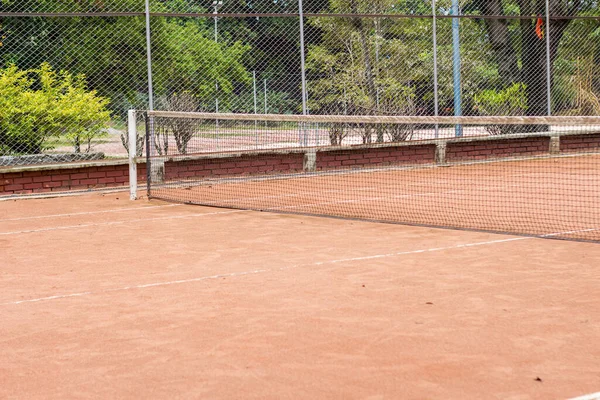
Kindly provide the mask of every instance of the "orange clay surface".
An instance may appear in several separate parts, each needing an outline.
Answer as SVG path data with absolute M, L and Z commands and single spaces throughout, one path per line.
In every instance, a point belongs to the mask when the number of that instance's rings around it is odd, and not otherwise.
M 594 155 L 516 160 L 438 167 L 429 166 L 395 170 L 390 168 L 345 170 L 320 174 L 303 174 L 226 178 L 215 184 L 215 180 L 203 180 L 199 178 L 153 186 L 151 194 L 157 198 L 207 205 L 319 215 L 329 215 L 431 226 L 439 226 L 509 233 L 543 235 L 564 238 L 600 241 L 600 156 Z
M 248 211 L 237 211 L 129 200 L 125 193 L 0 202 L 0 398 L 26 399 L 71 398 L 135 399 L 174 398 L 207 399 L 562 399 L 600 391 L 600 245 L 531 238 Z

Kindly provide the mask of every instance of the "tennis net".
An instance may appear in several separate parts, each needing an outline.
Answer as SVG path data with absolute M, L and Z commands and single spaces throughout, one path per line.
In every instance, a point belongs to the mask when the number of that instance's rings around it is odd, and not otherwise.
M 591 241 L 600 241 L 600 117 L 440 117 L 252 115 L 147 111 L 145 128 L 148 196 L 156 199 L 209 206 L 350 218 L 386 222 Z

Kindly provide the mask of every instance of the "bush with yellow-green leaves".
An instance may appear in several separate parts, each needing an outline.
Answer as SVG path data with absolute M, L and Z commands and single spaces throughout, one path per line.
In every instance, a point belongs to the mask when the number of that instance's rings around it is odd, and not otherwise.
M 22 70 L 12 65 L 0 70 L 0 155 L 39 154 L 52 148 L 52 139 L 60 139 L 71 144 L 75 153 L 90 152 L 93 140 L 106 135 L 110 120 L 110 112 L 107 108 L 109 100 L 100 96 L 94 91 L 87 90 L 84 75 L 74 76 L 66 71 L 54 71 L 49 64 L 43 63 L 38 69 Z

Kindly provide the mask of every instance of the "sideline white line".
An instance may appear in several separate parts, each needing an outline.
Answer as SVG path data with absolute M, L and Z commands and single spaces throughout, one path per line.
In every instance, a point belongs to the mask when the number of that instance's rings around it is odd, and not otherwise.
M 590 394 L 584 395 L 574 398 L 568 399 L 571 400 L 600 400 L 600 392 L 595 392 L 597 393 L 592 393 Z
M 35 229 L 16 231 L 0 232 L 0 236 L 13 235 L 29 233 L 34 233 L 61 230 L 74 229 L 99 226 L 121 225 L 129 223 L 176 219 L 196 218 L 206 216 L 226 214 L 246 212 L 250 212 L 247 210 L 231 210 L 229 211 L 213 212 L 209 213 L 180 215 L 174 216 L 169 216 L 150 218 L 133 219 L 121 221 L 114 221 L 97 223 L 74 225 L 54 227 Z
M 158 208 L 173 207 L 181 206 L 184 204 L 167 204 L 169 205 L 151 206 L 144 206 L 127 208 L 106 210 L 96 211 L 82 212 L 55 214 L 35 216 L 15 218 L 5 219 L 0 219 L 0 223 L 2 222 L 19 221 L 36 219 L 65 217 L 85 215 L 89 215 L 109 213 L 138 210 L 145 210 Z
M 271 269 L 261 269 L 249 271 L 228 273 L 178 280 L 132 285 L 94 292 L 90 291 L 84 292 L 50 296 L 31 299 L 0 303 L 0 306 L 18 305 L 20 304 L 54 300 L 73 297 L 78 297 L 113 292 L 133 290 L 155 287 L 183 284 L 227 277 L 232 277 L 263 273 L 274 272 L 306 267 L 357 261 L 372 259 L 392 257 L 413 254 L 425 253 L 467 248 L 481 246 L 517 241 L 536 239 L 535 237 L 511 237 L 509 238 L 479 242 L 467 243 L 450 246 L 406 251 L 392 253 L 340 259 L 301 264 Z M 587 229 L 587 230 L 567 232 L 559 232 L 546 235 L 545 236 L 554 236 L 585 231 L 595 230 L 597 229 Z

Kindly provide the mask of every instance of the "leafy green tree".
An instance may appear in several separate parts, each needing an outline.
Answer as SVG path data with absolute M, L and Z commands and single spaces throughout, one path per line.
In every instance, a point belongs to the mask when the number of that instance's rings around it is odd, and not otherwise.
M 89 153 L 93 139 L 103 136 L 110 120 L 110 114 L 107 108 L 108 100 L 99 96 L 95 92 L 86 90 L 84 76 L 73 76 L 66 71 L 56 72 L 47 64 L 42 64 L 39 68 L 32 70 L 20 70 L 13 64 L 0 71 L 0 153 L 5 154 L 38 154 L 49 147 L 49 139 L 53 137 L 62 137 L 72 143 L 75 152 L 81 152 L 84 144 L 84 151 Z

